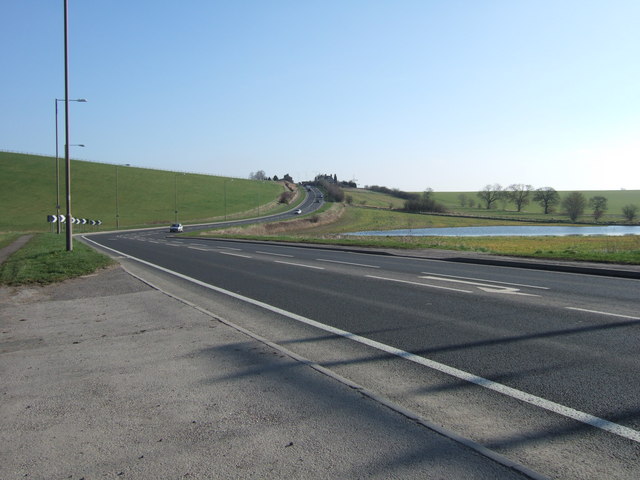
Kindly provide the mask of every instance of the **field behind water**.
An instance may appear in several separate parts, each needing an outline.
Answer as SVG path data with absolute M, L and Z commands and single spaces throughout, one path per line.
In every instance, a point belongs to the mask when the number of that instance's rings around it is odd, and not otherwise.
M 561 205 L 557 205 L 554 212 L 544 215 L 542 206 L 532 201 L 523 207 L 522 212 L 517 212 L 514 203 L 498 201 L 495 208 L 487 210 L 482 203 L 476 192 L 433 192 L 433 198 L 445 206 L 452 213 L 465 215 L 511 219 L 519 219 L 535 221 L 568 221 L 567 215 L 563 211 Z M 595 196 L 607 197 L 608 209 L 599 222 L 623 222 L 622 210 L 625 205 L 634 204 L 640 209 L 640 190 L 608 190 L 598 191 L 590 190 L 581 192 L 587 200 Z M 402 209 L 405 201 L 387 194 L 360 189 L 347 188 L 344 192 L 351 197 L 353 206 L 370 207 L 385 209 Z M 591 211 L 587 205 L 584 214 L 578 220 L 582 222 L 593 222 Z M 474 207 L 462 206 L 460 200 L 461 195 L 474 202 Z M 558 191 L 561 199 L 572 193 L 569 191 Z
M 101 230 L 116 228 L 116 209 L 118 210 L 120 228 L 139 226 L 168 225 L 175 220 L 177 208 L 179 222 L 191 222 L 207 221 L 237 215 L 243 212 L 263 213 L 268 209 L 278 208 L 275 202 L 284 188 L 282 184 L 275 182 L 264 182 L 197 174 L 176 172 L 72 160 L 71 204 L 73 217 L 102 220 Z M 51 157 L 0 152 L 0 203 L 3 209 L 0 219 L 0 231 L 49 231 L 52 226 L 46 222 L 47 215 L 56 213 L 56 180 L 55 157 Z M 60 162 L 60 194 L 61 214 L 66 214 L 64 158 Z M 77 225 L 75 231 L 89 231 L 95 227 Z

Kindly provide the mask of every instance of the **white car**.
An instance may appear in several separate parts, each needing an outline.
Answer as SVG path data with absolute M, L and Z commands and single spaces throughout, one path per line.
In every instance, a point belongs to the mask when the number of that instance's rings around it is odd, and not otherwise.
M 302 210 L 301 209 L 297 209 L 293 212 L 298 215 L 302 213 Z
M 178 233 L 183 232 L 183 225 L 178 223 L 174 224 L 172 224 L 169 229 L 169 232 L 172 233 Z

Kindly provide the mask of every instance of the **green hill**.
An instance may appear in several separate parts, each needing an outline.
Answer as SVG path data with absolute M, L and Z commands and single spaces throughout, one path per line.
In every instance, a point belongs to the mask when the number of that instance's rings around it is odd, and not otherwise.
M 102 220 L 101 230 L 116 228 L 116 208 L 120 228 L 139 226 L 168 225 L 177 219 L 183 223 L 194 223 L 236 216 L 250 212 L 258 214 L 277 207 L 276 200 L 285 187 L 279 182 L 257 181 L 132 167 L 71 160 L 71 193 L 72 215 L 77 218 Z M 55 157 L 0 152 L 0 201 L 4 212 L 0 216 L 0 231 L 49 231 L 51 225 L 46 222 L 47 215 L 56 213 L 56 174 Z M 60 173 L 60 202 L 62 215 L 66 210 L 64 158 L 59 161 Z M 90 231 L 93 227 L 79 225 L 76 229 Z

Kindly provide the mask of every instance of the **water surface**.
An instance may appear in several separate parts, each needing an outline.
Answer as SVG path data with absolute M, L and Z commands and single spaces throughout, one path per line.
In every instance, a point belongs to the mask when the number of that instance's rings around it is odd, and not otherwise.
M 587 236 L 594 235 L 616 236 L 629 235 L 640 235 L 640 226 L 539 226 L 534 225 L 530 226 L 488 226 L 468 227 L 403 229 L 383 231 L 365 231 L 348 233 L 345 235 L 364 236 L 558 236 L 581 235 Z

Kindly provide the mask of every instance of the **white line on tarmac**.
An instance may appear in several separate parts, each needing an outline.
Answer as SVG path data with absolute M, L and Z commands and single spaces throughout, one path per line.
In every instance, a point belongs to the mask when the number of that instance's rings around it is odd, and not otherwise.
M 347 265 L 364 267 L 369 268 L 381 268 L 378 266 L 356 263 L 326 259 L 316 259 L 317 261 L 334 263 Z
M 420 278 L 439 281 L 448 282 L 452 282 L 466 284 L 476 286 L 480 289 L 486 292 L 491 293 L 497 293 L 518 295 L 525 296 L 540 296 L 538 295 L 530 294 L 519 292 L 519 288 L 510 287 L 494 284 L 488 284 L 469 281 L 452 278 L 445 278 L 434 276 L 421 276 Z
M 472 291 L 453 288 L 433 285 L 423 283 L 404 280 L 389 278 L 370 275 L 366 275 L 367 278 L 370 278 L 395 282 L 409 284 L 418 286 L 427 287 L 446 290 L 467 293 L 473 293 Z
M 301 267 L 315 269 L 321 270 L 325 270 L 325 268 L 324 267 L 320 267 L 303 264 L 281 261 L 275 261 L 275 263 L 284 264 L 288 265 Z
M 566 307 L 566 308 L 571 310 L 584 312 L 597 314 L 622 318 L 634 320 L 640 320 L 640 317 L 631 316 L 627 315 L 613 313 L 586 309 L 575 307 Z
M 219 251 L 216 253 L 218 253 L 231 256 L 246 258 L 252 258 L 251 256 L 247 255 L 230 252 L 223 251 Z
M 204 248 L 192 246 L 187 247 L 187 248 L 200 251 L 208 251 L 206 252 L 215 251 L 213 250 L 212 250 Z
M 635 430 L 545 399 L 472 374 L 396 348 L 310 319 L 257 300 L 214 286 L 193 278 L 102 245 L 86 237 L 82 237 L 87 241 L 122 256 L 206 288 L 251 304 L 325 331 L 357 342 L 446 374 L 552 412 L 638 443 L 640 443 L 640 431 Z
M 292 258 L 294 257 L 293 255 L 281 254 L 269 252 L 260 251 L 256 251 L 256 253 L 261 254 L 274 256 L 283 257 Z
M 494 284 L 498 284 L 516 286 L 532 288 L 536 289 L 540 289 L 549 290 L 549 287 L 536 286 L 524 284 L 505 282 L 486 279 L 482 279 L 470 277 L 458 276 L 442 274 L 438 273 L 426 272 L 421 272 L 426 275 L 431 275 L 441 277 L 448 277 L 453 279 L 472 280 L 484 282 L 489 282 Z

